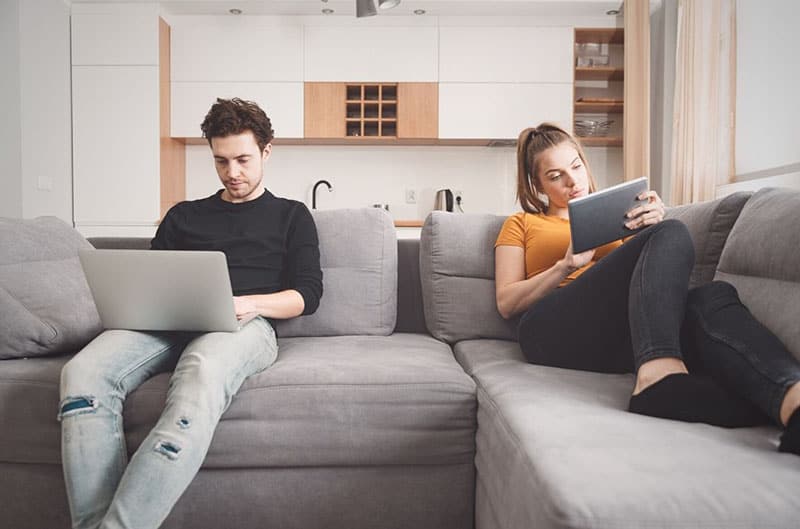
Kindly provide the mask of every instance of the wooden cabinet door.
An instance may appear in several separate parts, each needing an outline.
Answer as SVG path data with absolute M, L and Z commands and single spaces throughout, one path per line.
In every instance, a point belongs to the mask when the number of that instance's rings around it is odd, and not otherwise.
M 329 82 L 306 82 L 304 89 L 304 138 L 344 138 L 346 133 L 346 107 L 345 103 L 346 97 L 345 83 Z
M 434 139 L 438 137 L 439 92 L 437 83 L 398 83 L 397 130 L 397 138 L 411 138 Z

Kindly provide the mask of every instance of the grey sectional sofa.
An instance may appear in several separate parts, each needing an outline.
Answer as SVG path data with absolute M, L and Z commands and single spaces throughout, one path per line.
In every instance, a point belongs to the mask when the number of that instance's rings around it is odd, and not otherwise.
M 318 314 L 280 327 L 280 356 L 273 368 L 247 381 L 220 424 L 203 468 L 165 523 L 167 528 L 440 528 L 479 529 L 651 527 L 795 528 L 800 521 L 800 457 L 775 452 L 779 429 L 768 427 L 733 430 L 642 417 L 625 412 L 633 377 L 554 369 L 526 364 L 514 339 L 514 323 L 502 320 L 494 307 L 493 242 L 504 218 L 491 215 L 463 215 L 435 212 L 427 219 L 420 241 L 396 240 L 389 218 L 377 210 L 314 212 L 320 233 L 325 292 Z M 669 211 L 690 226 L 698 255 L 692 282 L 697 285 L 716 277 L 732 281 L 756 316 L 773 329 L 796 355 L 800 355 L 800 192 L 765 190 Z M 58 373 L 73 350 L 64 354 L 0 360 L 0 528 L 51 528 L 69 527 L 59 456 Z M 53 263 L 53 275 L 72 268 L 75 250 L 64 242 L 75 235 L 47 225 L 39 234 L 31 221 L 0 222 L 0 295 L 0 317 L 13 314 L 8 297 L 18 301 L 31 286 L 19 281 L 20 262 Z M 166 393 L 167 374 L 155 377 L 130 396 L 124 411 L 129 452 L 135 449 L 155 420 Z M 146 239 L 95 239 L 95 246 L 146 247 Z M 22 300 L 45 321 L 55 313 L 29 297 Z M 47 321 L 53 329 L 92 325 L 67 321 Z M 0 358 L 18 355 L 0 338 Z

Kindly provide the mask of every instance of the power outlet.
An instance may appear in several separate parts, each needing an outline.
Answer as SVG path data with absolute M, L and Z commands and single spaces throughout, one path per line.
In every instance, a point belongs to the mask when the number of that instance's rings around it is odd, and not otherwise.
M 417 202 L 417 197 L 416 190 L 414 189 L 406 189 L 405 192 L 405 202 L 408 204 L 416 204 Z

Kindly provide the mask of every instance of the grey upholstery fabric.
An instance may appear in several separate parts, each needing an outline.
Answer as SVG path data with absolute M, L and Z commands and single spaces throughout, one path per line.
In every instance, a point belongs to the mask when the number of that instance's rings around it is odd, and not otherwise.
M 512 339 L 516 337 L 516 322 L 504 320 L 497 311 L 495 299 L 494 270 L 494 243 L 506 217 L 483 214 L 459 214 L 434 211 L 427 218 L 422 230 L 420 246 L 420 277 L 422 285 L 425 318 L 428 329 L 433 336 L 450 343 L 468 339 L 481 338 Z
M 395 332 L 412 333 L 427 333 L 424 316 L 420 278 L 419 261 L 420 246 L 419 239 L 398 239 L 398 311 Z
M 743 208 L 723 250 L 715 279 L 728 281 L 737 287 L 742 300 L 756 318 L 776 334 L 796 357 L 800 359 L 800 246 L 800 191 L 774 188 L 767 188 L 756 192 Z
M 390 335 L 395 327 L 397 307 L 397 251 L 396 232 L 391 218 L 385 211 L 375 208 L 316 211 L 312 212 L 319 236 L 321 265 L 323 272 L 323 295 L 318 309 L 314 314 L 277 322 L 278 335 L 284 337 L 299 336 Z
M 698 527 L 735 528 L 796 528 L 800 514 L 800 457 L 776 452 L 778 429 L 772 427 L 727 429 L 640 416 L 625 412 L 633 382 L 633 375 L 611 375 L 543 367 L 520 362 L 517 346 L 486 339 L 458 343 L 454 349 L 461 363 L 469 367 L 478 384 L 479 401 L 476 464 L 476 525 L 477 529 L 546 528 L 673 528 Z
M 77 256 L 79 248 L 91 248 L 90 244 L 69 225 L 54 217 L 41 217 L 34 220 L 0 219 L 0 359 L 40 356 L 74 350 L 83 346 L 101 331 L 101 323 Z
M 272 367 L 246 381 L 221 420 L 203 467 L 226 468 L 371 465 L 442 465 L 467 463 L 473 459 L 476 405 L 474 381 L 458 366 L 449 347 L 427 335 L 395 334 L 389 337 L 367 336 L 279 339 L 279 358 Z M 59 463 L 58 380 L 65 357 L 33 361 L 11 360 L 3 362 L 0 371 L 0 402 L 14 402 L 14 406 L 0 406 L 0 424 L 15 426 L 0 429 L 0 462 Z M 169 374 L 155 376 L 130 395 L 124 407 L 125 427 L 129 451 L 135 450 L 153 426 L 164 406 Z
M 141 237 L 95 237 L 87 239 L 95 248 L 102 249 L 150 249 L 151 238 Z
M 175 506 L 161 529 L 409 529 L 469 529 L 473 528 L 474 468 L 471 462 L 455 465 L 399 465 L 368 467 L 329 467 L 222 469 L 202 469 Z M 0 488 L 3 492 L 3 507 L 0 511 L 0 527 L 11 529 L 67 529 L 70 525 L 61 467 L 57 465 L 32 465 L 0 463 Z
M 740 212 L 751 195 L 751 192 L 737 192 L 717 200 L 696 204 L 667 208 L 666 218 L 675 218 L 682 221 L 689 229 L 694 245 L 696 257 L 695 265 L 690 277 L 690 287 L 698 286 L 707 283 L 713 279 L 724 246 Z

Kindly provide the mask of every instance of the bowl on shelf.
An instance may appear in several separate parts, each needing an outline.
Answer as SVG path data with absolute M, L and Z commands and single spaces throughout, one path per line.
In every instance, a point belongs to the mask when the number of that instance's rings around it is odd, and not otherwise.
M 611 124 L 613 124 L 614 120 L 600 120 L 583 119 L 574 121 L 574 129 L 577 136 L 582 137 L 603 137 L 608 135 Z

